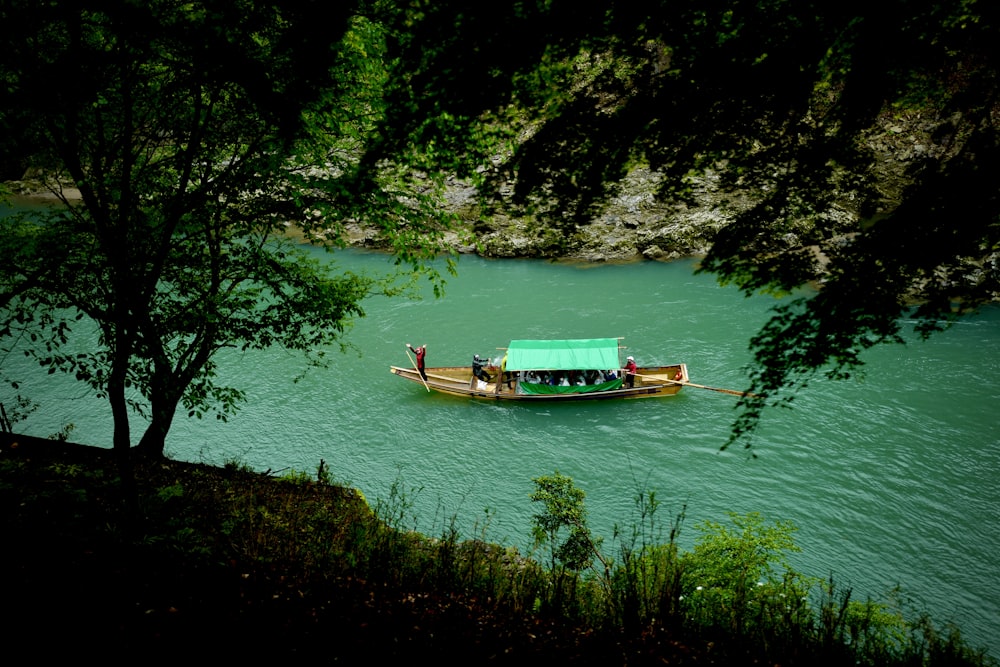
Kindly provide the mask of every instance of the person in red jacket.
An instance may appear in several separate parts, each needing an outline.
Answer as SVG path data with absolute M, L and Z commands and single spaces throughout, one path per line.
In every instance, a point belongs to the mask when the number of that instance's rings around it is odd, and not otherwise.
M 635 376 L 637 369 L 633 356 L 628 356 L 625 366 L 625 372 L 624 385 L 630 388 L 634 387 Z
M 416 363 L 417 369 L 423 380 L 427 381 L 427 376 L 425 370 L 425 365 L 426 345 L 422 345 L 414 349 L 409 343 L 406 343 L 406 347 L 412 351 L 413 351 L 416 357 Z

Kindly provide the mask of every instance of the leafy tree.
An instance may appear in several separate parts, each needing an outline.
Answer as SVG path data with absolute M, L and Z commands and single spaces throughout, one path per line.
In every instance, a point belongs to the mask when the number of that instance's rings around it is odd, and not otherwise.
M 63 206 L 42 219 L 4 219 L 0 239 L 5 260 L 0 270 L 0 332 L 10 344 L 25 345 L 50 372 L 70 372 L 109 400 L 114 418 L 114 448 L 127 452 L 131 446 L 129 407 L 145 411 L 150 419 L 137 449 L 158 456 L 178 406 L 197 416 L 212 410 L 224 418 L 243 397 L 239 390 L 216 383 L 216 353 L 223 348 L 247 350 L 279 345 L 323 363 L 323 351 L 340 339 L 367 295 L 398 293 L 389 281 L 342 273 L 303 250 L 288 232 L 325 247 L 343 244 L 348 220 L 377 228 L 401 260 L 420 270 L 449 219 L 438 202 L 441 180 L 430 170 L 436 158 L 414 142 L 392 159 L 366 160 L 367 145 L 377 144 L 386 113 L 382 90 L 387 85 L 390 37 L 379 25 L 377 3 L 258 2 L 254 0 L 47 2 L 13 0 L 0 7 L 0 20 L 10 29 L 0 70 L 0 125 L 4 149 L 38 167 Z M 94 338 L 84 352 L 69 348 L 70 333 Z M 65 184 L 79 188 L 79 199 L 69 196 Z M 427 170 L 416 176 L 411 164 Z
M 531 502 L 542 503 L 544 510 L 533 516 L 533 530 L 538 544 L 549 544 L 553 568 L 559 562 L 569 569 L 579 571 L 589 566 L 593 560 L 593 538 L 587 525 L 587 515 L 584 503 L 585 493 L 574 484 L 572 479 L 557 472 L 553 474 L 532 479 L 537 489 L 530 495 Z M 560 542 L 560 534 L 565 529 L 569 534 Z
M 1000 294 L 1000 200 L 995 176 L 1000 163 L 997 123 L 999 5 L 977 0 L 901 0 L 825 3 L 784 0 L 667 0 L 639 3 L 566 2 L 491 4 L 475 10 L 456 0 L 443 0 L 406 15 L 419 39 L 403 44 L 399 63 L 411 72 L 406 88 L 393 91 L 413 120 L 425 115 L 412 110 L 445 110 L 466 121 L 463 135 L 444 135 L 426 124 L 420 130 L 454 144 L 503 119 L 521 134 L 504 161 L 488 172 L 483 191 L 485 205 L 514 205 L 562 230 L 588 224 L 634 166 L 645 165 L 662 176 L 660 198 L 682 205 L 691 198 L 692 177 L 712 170 L 729 198 L 730 223 L 718 232 L 701 268 L 745 291 L 787 295 L 806 285 L 823 284 L 818 294 L 785 302 L 751 344 L 756 360 L 733 438 L 753 432 L 764 406 L 785 403 L 817 373 L 846 378 L 862 364 L 862 353 L 875 344 L 901 341 L 901 320 L 914 317 L 919 333 L 927 335 Z M 885 122 L 897 116 L 920 117 L 931 127 L 926 143 L 934 149 L 907 156 L 906 186 L 896 193 L 881 168 L 874 145 L 889 134 Z M 393 126 L 400 142 L 417 121 L 400 117 Z
M 707 521 L 697 526 L 701 533 L 693 551 L 684 555 L 683 579 L 682 583 L 684 595 L 693 617 L 701 622 L 723 625 L 736 632 L 742 632 L 746 623 L 762 614 L 750 612 L 756 604 L 762 604 L 777 590 L 782 591 L 782 606 L 803 614 L 806 609 L 805 598 L 812 581 L 800 581 L 790 570 L 787 558 L 788 553 L 800 551 L 792 536 L 796 528 L 789 522 L 778 522 L 768 527 L 760 513 L 751 513 L 741 516 L 730 512 L 733 530 L 723 524 Z
M 593 536 L 588 525 L 586 508 L 584 504 L 585 493 L 575 485 L 571 478 L 556 471 L 552 474 L 532 479 L 536 490 L 530 494 L 530 500 L 541 504 L 543 509 L 532 517 L 532 529 L 536 546 L 548 545 L 550 557 L 550 569 L 553 579 L 553 600 L 557 605 L 562 598 L 563 585 L 567 578 L 567 572 L 577 573 L 592 566 L 596 557 L 605 568 L 603 584 L 607 585 L 611 565 L 601 553 L 601 540 Z

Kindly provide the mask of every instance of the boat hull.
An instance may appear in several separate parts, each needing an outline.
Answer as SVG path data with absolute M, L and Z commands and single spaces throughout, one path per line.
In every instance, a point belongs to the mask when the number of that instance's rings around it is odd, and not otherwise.
M 425 368 L 427 378 L 425 382 L 414 368 L 391 366 L 390 372 L 424 387 L 428 390 L 444 394 L 483 400 L 508 401 L 547 402 L 651 398 L 671 396 L 677 394 L 689 380 L 685 363 L 666 366 L 638 368 L 634 387 L 573 393 L 543 394 L 520 393 L 515 379 L 509 385 L 499 380 L 498 369 L 490 370 L 494 380 L 485 384 L 473 382 L 471 366 Z M 674 379 L 680 372 L 680 380 Z

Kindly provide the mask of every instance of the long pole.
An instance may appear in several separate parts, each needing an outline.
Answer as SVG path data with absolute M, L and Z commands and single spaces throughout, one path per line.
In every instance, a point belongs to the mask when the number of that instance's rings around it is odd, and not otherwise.
M 712 387 L 688 382 L 680 381 L 670 380 L 668 381 L 677 384 L 729 394 L 744 397 L 757 397 L 757 395 L 752 393 L 728 389 Z
M 657 381 L 703 389 L 739 396 L 748 397 L 759 397 L 752 393 L 728 389 L 712 387 L 680 380 L 673 380 L 655 376 L 641 375 L 637 374 L 638 377 L 645 377 Z
M 407 355 L 414 367 L 417 373 L 425 387 L 425 388 L 429 393 L 430 391 L 429 387 L 426 381 L 421 373 L 419 368 L 416 363 L 415 359 L 410 355 L 409 348 L 405 351 Z

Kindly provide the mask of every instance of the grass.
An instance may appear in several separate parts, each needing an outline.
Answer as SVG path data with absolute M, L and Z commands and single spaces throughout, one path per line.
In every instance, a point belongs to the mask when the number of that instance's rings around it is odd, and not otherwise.
M 515 549 L 477 539 L 461 539 L 453 520 L 434 538 L 404 529 L 407 501 L 402 493 L 370 505 L 357 491 L 332 484 L 323 462 L 314 475 L 297 471 L 277 478 L 233 464 L 219 467 L 166 460 L 135 462 L 136 496 L 127 504 L 111 452 L 53 441 L 11 438 L 0 452 L 0 579 L 7 646 L 31 645 L 36 658 L 63 656 L 167 662 L 185 658 L 261 659 L 302 656 L 326 662 L 433 660 L 439 664 L 803 664 L 996 665 L 982 652 L 969 649 L 956 631 L 938 629 L 924 616 L 908 624 L 884 605 L 860 604 L 827 581 L 815 606 L 805 605 L 803 592 L 814 585 L 786 572 L 766 577 L 770 550 L 781 550 L 785 534 L 751 519 L 736 520 L 736 529 L 711 525 L 693 553 L 679 553 L 671 537 L 665 545 L 649 541 L 652 524 L 649 504 L 640 507 L 641 523 L 625 540 L 617 539 L 599 571 L 583 572 L 547 566 Z

